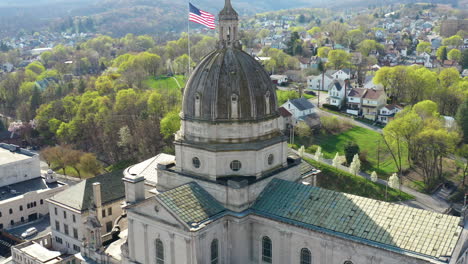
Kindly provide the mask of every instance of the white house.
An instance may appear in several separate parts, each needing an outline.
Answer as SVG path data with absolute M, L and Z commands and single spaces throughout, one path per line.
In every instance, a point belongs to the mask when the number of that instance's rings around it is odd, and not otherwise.
M 402 107 L 394 104 L 389 104 L 391 105 L 386 105 L 379 110 L 378 121 L 384 124 L 386 124 L 392 120 L 393 120 L 396 114 L 397 113 L 403 109 Z
M 327 91 L 330 85 L 333 81 L 333 77 L 330 75 L 326 73 L 322 76 L 322 74 L 314 76 L 315 75 L 309 76 L 307 78 L 307 85 L 308 89 L 313 90 L 323 90 Z M 323 87 L 322 84 L 322 80 L 323 82 Z
M 350 79 L 352 77 L 351 75 L 351 71 L 348 69 L 342 69 L 338 70 L 328 70 L 325 72 L 332 76 L 332 78 L 342 80 Z
M 370 75 L 368 76 L 366 76 L 363 83 L 363 88 L 368 89 L 383 89 L 383 86 L 380 84 L 376 84 L 374 81 L 374 76 Z
M 288 76 L 286 75 L 271 75 L 270 78 L 274 84 L 276 84 L 280 85 L 288 82 Z
M 352 88 L 348 94 L 347 99 L 347 107 L 346 112 L 353 115 L 358 116 L 362 113 L 361 112 L 362 99 L 364 95 L 367 90 L 366 89 L 358 88 Z
M 289 100 L 281 106 L 291 113 L 294 120 L 297 120 L 302 117 L 305 116 L 315 113 L 315 107 L 310 101 L 305 98 L 297 98 L 299 99 L 295 99 Z
M 346 87 L 345 86 L 345 82 L 341 80 L 334 80 L 329 86 L 328 90 L 329 94 L 329 103 L 339 108 L 341 108 L 343 100 L 344 100 L 345 96 L 345 91 Z

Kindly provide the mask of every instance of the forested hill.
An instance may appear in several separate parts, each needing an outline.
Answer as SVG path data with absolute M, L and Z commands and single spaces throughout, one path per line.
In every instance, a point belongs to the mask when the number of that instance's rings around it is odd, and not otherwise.
M 173 31 L 178 32 L 185 30 L 188 0 L 0 0 L 0 23 L 2 27 L 0 31 L 0 37 L 11 36 L 22 29 L 26 31 L 38 31 L 48 28 L 59 32 L 76 30 L 76 24 L 83 20 L 92 21 L 93 27 L 85 30 L 119 37 L 128 33 L 139 34 L 156 34 Z M 254 1 L 244 0 L 236 0 L 232 3 L 241 15 L 250 15 L 261 12 L 304 7 L 349 8 L 373 6 L 393 3 L 411 2 L 415 0 L 337 0 L 333 1 L 323 0 L 258 0 Z M 192 3 L 206 11 L 216 13 L 222 8 L 225 0 L 193 0 Z

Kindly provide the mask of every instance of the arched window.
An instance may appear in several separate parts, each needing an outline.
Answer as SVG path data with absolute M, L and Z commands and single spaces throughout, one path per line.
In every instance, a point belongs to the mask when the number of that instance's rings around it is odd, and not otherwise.
M 238 118 L 238 95 L 236 94 L 232 94 L 231 97 L 231 118 Z
M 312 262 L 311 258 L 311 254 L 310 250 L 306 248 L 302 248 L 301 251 L 300 260 L 300 264 L 311 264 Z
M 268 91 L 265 95 L 265 112 L 267 115 L 270 114 L 270 92 Z
M 164 248 L 163 243 L 160 239 L 156 239 L 156 264 L 164 264 Z
M 200 117 L 200 113 L 201 111 L 200 107 L 201 95 L 202 94 L 198 93 L 195 96 L 195 117 Z
M 272 263 L 272 242 L 270 238 L 266 236 L 265 235 L 262 239 L 262 260 L 267 263 Z
M 348 260 L 343 263 L 345 264 L 353 264 L 353 262 Z
M 211 264 L 218 264 L 219 254 L 218 240 L 216 239 L 214 239 L 211 244 Z

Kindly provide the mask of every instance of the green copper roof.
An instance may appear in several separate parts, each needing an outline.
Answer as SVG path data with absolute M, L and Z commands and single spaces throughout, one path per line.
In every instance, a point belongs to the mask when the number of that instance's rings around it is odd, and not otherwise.
M 415 253 L 437 258 L 444 256 L 450 256 L 460 236 L 462 229 L 458 224 L 460 218 L 405 206 L 383 202 L 367 198 L 304 185 L 297 183 L 282 180 L 274 179 L 264 190 L 252 207 L 255 213 L 271 218 L 309 228 L 316 228 L 323 231 L 337 233 L 349 237 L 353 237 L 359 240 L 373 242 L 396 249 Z
M 193 223 L 200 223 L 221 212 L 225 211 L 225 208 L 218 202 L 206 191 L 194 182 L 189 183 L 159 194 L 158 197 L 174 212 L 185 222 L 190 225 Z

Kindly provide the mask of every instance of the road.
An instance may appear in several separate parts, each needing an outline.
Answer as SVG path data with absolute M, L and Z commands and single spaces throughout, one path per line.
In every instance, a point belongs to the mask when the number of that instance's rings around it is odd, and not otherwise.
M 398 202 L 398 203 L 416 208 L 423 209 L 440 213 L 445 213 L 450 206 L 445 200 L 436 195 L 429 195 L 421 193 L 413 189 L 409 188 L 405 186 L 401 186 L 401 191 L 405 192 L 414 196 L 415 198 L 414 200 Z M 370 180 L 370 175 L 360 171 L 359 175 Z M 388 186 L 388 182 L 379 178 L 378 183 Z M 332 165 L 332 160 L 326 159 L 321 160 L 328 165 Z M 314 159 L 314 155 L 307 153 L 303 153 L 307 158 Z M 340 165 L 339 169 L 347 171 L 347 167 Z

